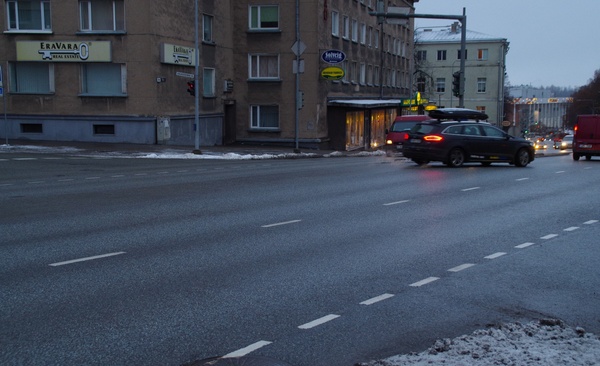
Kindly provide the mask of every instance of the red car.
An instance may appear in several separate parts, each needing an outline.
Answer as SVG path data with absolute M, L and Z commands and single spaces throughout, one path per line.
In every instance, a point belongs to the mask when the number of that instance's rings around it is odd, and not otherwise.
M 386 129 L 386 147 L 390 148 L 391 147 L 397 151 L 401 151 L 408 132 L 411 128 L 419 122 L 430 120 L 433 119 L 426 115 L 405 115 L 401 116 L 397 116 L 391 126 L 390 129 Z

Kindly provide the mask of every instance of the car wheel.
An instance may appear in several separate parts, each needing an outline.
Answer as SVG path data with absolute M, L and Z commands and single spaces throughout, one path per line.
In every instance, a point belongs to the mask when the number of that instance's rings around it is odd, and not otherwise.
M 487 167 L 491 165 L 491 162 L 484 162 L 480 163 L 483 164 L 481 165 Z
M 426 160 L 416 159 L 412 159 L 412 161 L 418 165 L 425 165 L 429 163 L 430 162 Z
M 465 161 L 465 154 L 463 150 L 459 148 L 453 148 L 449 153 L 448 157 L 448 161 L 447 165 L 451 166 L 452 167 L 459 167 L 463 165 Z
M 586 155 L 586 157 L 585 157 L 587 161 L 590 161 L 592 157 L 591 155 Z
M 526 148 L 521 148 L 517 153 L 515 161 L 515 165 L 519 167 L 524 167 L 528 165 L 530 161 L 530 158 L 529 153 Z
M 572 156 L 573 160 L 578 161 L 580 157 L 580 155 L 576 153 L 573 153 Z

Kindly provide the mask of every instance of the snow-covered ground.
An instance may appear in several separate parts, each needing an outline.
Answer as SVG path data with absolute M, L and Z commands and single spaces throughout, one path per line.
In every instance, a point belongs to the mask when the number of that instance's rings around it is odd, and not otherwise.
M 423 366 L 427 365 L 462 366 L 476 365 L 481 366 L 503 365 L 520 366 L 600 366 L 600 338 L 579 327 L 574 328 L 554 319 L 544 319 L 525 324 L 519 323 L 509 323 L 476 331 L 469 335 L 465 335 L 452 339 L 440 339 L 424 352 L 398 355 L 385 359 L 358 364 L 354 366 Z M 254 154 L 227 152 L 221 153 L 210 152 L 199 154 L 166 149 L 160 152 L 104 152 L 91 155 L 131 158 L 164 159 L 217 159 L 234 160 L 269 159 L 315 157 L 314 153 L 260 153 Z M 9 152 L 72 153 L 90 155 L 84 150 L 71 147 L 55 147 L 24 145 L 0 145 L 0 152 Z M 386 155 L 381 150 L 373 152 L 358 152 L 350 156 Z M 338 151 L 319 156 L 328 157 L 343 156 Z

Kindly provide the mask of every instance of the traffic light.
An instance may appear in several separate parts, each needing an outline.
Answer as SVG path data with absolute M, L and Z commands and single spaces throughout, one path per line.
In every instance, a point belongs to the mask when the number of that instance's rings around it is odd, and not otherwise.
M 190 95 L 195 96 L 195 81 L 188 81 L 187 84 L 187 90 Z
M 457 71 L 453 73 L 452 90 L 452 92 L 455 97 L 459 97 L 460 95 L 460 83 L 461 73 L 458 71 Z

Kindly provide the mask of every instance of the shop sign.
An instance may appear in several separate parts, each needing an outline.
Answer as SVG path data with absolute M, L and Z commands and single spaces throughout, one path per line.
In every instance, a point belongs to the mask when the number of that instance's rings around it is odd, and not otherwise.
M 112 62 L 111 47 L 111 41 L 80 41 L 76 42 L 66 41 L 16 41 L 17 61 L 32 61 L 55 62 Z
M 321 71 L 321 77 L 328 80 L 339 80 L 343 78 L 345 74 L 344 70 L 341 68 L 336 66 L 332 66 L 326 68 Z
M 343 62 L 346 58 L 346 56 L 344 52 L 339 50 L 332 49 L 330 50 L 324 51 L 321 56 L 321 58 L 324 62 L 332 64 L 335 64 Z
M 180 65 L 185 66 L 195 66 L 195 53 L 193 47 L 189 47 L 178 45 L 163 43 L 160 49 L 160 62 L 163 63 Z

